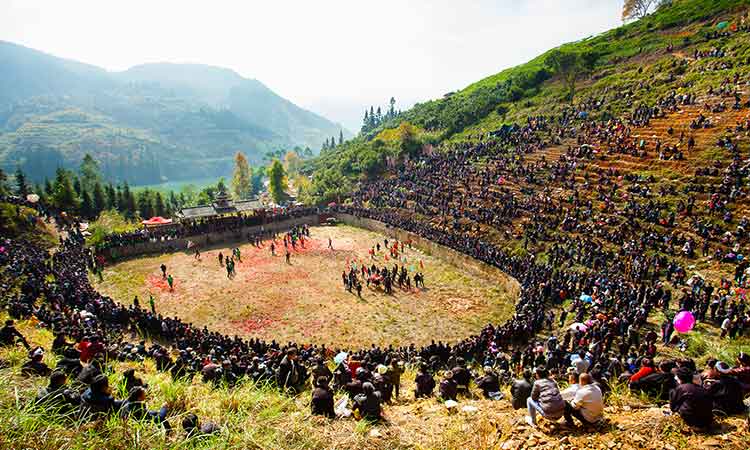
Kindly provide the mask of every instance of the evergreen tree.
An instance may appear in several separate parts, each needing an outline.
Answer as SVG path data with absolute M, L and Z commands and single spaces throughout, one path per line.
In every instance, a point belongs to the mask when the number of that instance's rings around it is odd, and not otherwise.
M 84 188 L 82 188 L 81 196 L 80 209 L 80 216 L 86 219 L 91 219 L 95 217 L 94 207 L 92 198 L 88 191 Z
M 23 199 L 25 199 L 29 192 L 29 188 L 27 182 L 26 177 L 23 171 L 18 167 L 15 174 L 16 188 L 17 195 Z
M 104 190 L 100 182 L 96 182 L 94 186 L 93 195 L 93 211 L 93 217 L 97 217 L 103 211 L 107 209 L 107 201 Z
M 232 180 L 232 188 L 235 198 L 240 199 L 245 199 L 250 197 L 252 193 L 252 171 L 245 156 L 242 152 L 237 152 L 235 156 L 235 165 Z
M 57 168 L 54 186 L 53 190 L 52 203 L 58 210 L 67 212 L 71 214 L 77 213 L 79 204 L 79 199 L 72 182 L 70 173 L 62 168 Z
M 280 204 L 284 197 L 287 186 L 287 181 L 285 171 L 282 164 L 278 159 L 274 159 L 269 171 L 269 188 L 272 198 L 275 203 Z
M 107 186 L 105 192 L 106 190 L 106 204 L 105 209 L 117 209 L 118 204 L 117 199 L 117 193 L 111 181 Z
M 146 189 L 138 193 L 136 202 L 137 204 L 137 210 L 140 217 L 144 219 L 148 219 L 154 216 L 154 208 L 151 196 L 151 190 Z
M 226 184 L 224 177 L 220 177 L 217 183 L 216 189 L 217 193 L 222 192 L 229 195 Z
M 84 157 L 79 168 L 79 172 L 82 186 L 88 190 L 93 191 L 96 183 L 100 183 L 102 178 L 98 163 L 93 158 L 88 152 Z
M 10 193 L 10 189 L 9 189 L 7 176 L 4 171 L 0 167 L 0 196 L 8 196 Z
M 112 209 L 115 209 L 124 215 L 127 208 L 126 202 L 123 199 L 122 190 L 122 186 L 118 184 L 116 187 L 115 196 L 115 202 Z
M 170 190 L 167 208 L 167 214 L 171 216 L 174 212 L 178 210 L 180 207 L 179 201 L 174 191 Z
M 165 204 L 161 192 L 157 191 L 154 198 L 154 205 L 155 215 L 163 217 L 167 216 Z
M 48 178 L 45 178 L 44 185 L 44 191 L 46 196 L 51 199 L 53 197 L 54 193 L 54 189 L 52 184 Z
M 80 196 L 82 192 L 82 186 L 79 178 L 78 177 L 71 174 L 71 177 L 73 177 L 73 185 L 76 192 L 76 193 Z
M 389 109 L 388 113 L 389 119 L 394 118 L 396 114 L 395 111 L 395 102 L 396 102 L 394 97 L 391 97 L 390 101 L 389 102 Z
M 340 130 L 339 139 L 338 144 L 341 145 L 343 144 L 343 130 Z
M 131 191 L 127 182 L 125 181 L 122 190 L 121 205 L 120 210 L 127 218 L 131 218 L 135 217 L 136 211 L 136 200 L 134 195 Z

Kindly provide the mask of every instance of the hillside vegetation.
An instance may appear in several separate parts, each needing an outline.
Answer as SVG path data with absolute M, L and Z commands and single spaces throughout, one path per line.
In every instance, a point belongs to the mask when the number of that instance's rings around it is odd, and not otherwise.
M 187 180 L 229 174 L 235 151 L 244 151 L 253 163 L 261 162 L 267 153 L 289 150 L 294 147 L 317 149 L 328 139 L 341 133 L 342 127 L 318 115 L 297 106 L 273 92 L 257 80 L 243 78 L 231 70 L 207 66 L 184 64 L 144 64 L 123 72 L 111 73 L 96 67 L 58 58 L 7 42 L 0 42 L 0 65 L 3 77 L 0 81 L 0 166 L 10 173 L 19 166 L 35 181 L 51 178 L 58 167 L 76 168 L 87 152 L 99 162 L 106 177 L 111 180 L 142 184 L 158 183 L 167 180 Z
M 506 124 L 524 124 L 528 116 L 558 114 L 571 105 L 568 88 L 562 73 L 557 73 L 549 58 L 554 54 L 582 55 L 586 63 L 576 72 L 575 107 L 597 119 L 627 115 L 641 104 L 651 106 L 668 92 L 717 86 L 726 78 L 745 73 L 750 54 L 750 43 L 744 35 L 737 35 L 717 41 L 706 39 L 719 23 L 729 18 L 736 18 L 748 7 L 745 0 L 677 0 L 666 4 L 646 18 L 577 42 L 568 43 L 544 53 L 524 64 L 510 68 L 432 101 L 421 103 L 338 147 L 322 153 L 318 161 L 311 164 L 309 170 L 313 175 L 314 199 L 323 202 L 332 202 L 360 180 L 380 176 L 398 161 L 415 155 L 425 148 L 447 148 L 450 144 L 476 140 Z M 717 43 L 728 49 L 727 68 L 716 70 L 711 59 L 691 61 L 693 52 L 708 50 Z M 416 132 L 402 134 L 404 138 L 396 142 L 381 137 L 398 129 L 403 123 Z M 598 101 L 607 106 L 601 109 L 591 106 Z M 669 44 L 675 46 L 672 52 L 666 51 Z

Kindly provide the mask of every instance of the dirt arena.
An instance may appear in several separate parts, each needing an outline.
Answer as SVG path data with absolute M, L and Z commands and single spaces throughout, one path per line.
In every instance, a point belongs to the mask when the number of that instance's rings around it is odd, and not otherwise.
M 503 321 L 512 314 L 518 291 L 517 282 L 502 275 L 494 278 L 475 275 L 415 249 L 406 248 L 400 258 L 406 258 L 406 268 L 424 272 L 426 288 L 407 291 L 395 286 L 393 295 L 385 295 L 382 290 L 363 286 L 362 299 L 344 289 L 341 274 L 349 265 L 366 263 L 392 267 L 394 262 L 383 249 L 383 235 L 348 226 L 339 225 L 335 227 L 313 227 L 304 247 L 292 251 L 291 264 L 285 263 L 283 243 L 277 241 L 276 257 L 271 255 L 269 240 L 260 249 L 249 244 L 240 245 L 242 261 L 236 264 L 236 276 L 230 280 L 218 260 L 218 254 L 231 255 L 231 245 L 203 250 L 199 261 L 191 253 L 183 252 L 130 260 L 105 268 L 103 282 L 91 279 L 101 293 L 129 305 L 137 294 L 142 307 L 148 308 L 149 293 L 154 296 L 157 312 L 182 319 L 223 333 L 283 342 L 315 343 L 344 348 L 355 348 L 372 344 L 426 344 L 432 339 L 454 342 L 477 332 L 485 323 Z M 174 290 L 170 291 L 158 268 L 163 262 L 175 280 Z M 372 260 L 368 252 L 379 241 L 382 250 Z M 333 251 L 328 248 L 328 238 L 333 242 Z

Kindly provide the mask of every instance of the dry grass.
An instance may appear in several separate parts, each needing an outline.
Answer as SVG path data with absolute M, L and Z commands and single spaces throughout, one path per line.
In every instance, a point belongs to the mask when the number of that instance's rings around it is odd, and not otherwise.
M 157 425 L 113 418 L 97 423 L 78 422 L 60 417 L 54 413 L 29 407 L 29 401 L 46 381 L 40 378 L 28 379 L 21 376 L 19 366 L 24 360 L 23 349 L 0 349 L 0 358 L 12 363 L 11 369 L 0 369 L 0 448 L 7 449 L 159 449 L 318 449 L 508 449 L 531 448 L 564 449 L 584 448 L 607 449 L 678 449 L 709 448 L 746 449 L 750 444 L 744 417 L 722 419 L 712 434 L 698 434 L 685 427 L 677 417 L 665 415 L 651 399 L 634 396 L 623 386 L 617 386 L 607 400 L 606 423 L 594 432 L 562 429 L 559 425 L 540 420 L 540 429 L 532 430 L 523 423 L 524 410 L 514 411 L 507 400 L 491 401 L 481 399 L 475 390 L 473 399 L 461 399 L 458 411 L 452 414 L 435 399 L 413 400 L 413 371 L 407 371 L 403 378 L 401 399 L 384 408 L 385 422 L 375 425 L 350 419 L 332 420 L 312 416 L 309 411 L 309 390 L 296 397 L 286 397 L 274 389 L 245 382 L 234 389 L 215 389 L 197 380 L 190 382 L 174 382 L 168 375 L 157 372 L 152 362 L 138 363 L 114 363 L 110 380 L 116 392 L 122 391 L 122 370 L 133 366 L 150 386 L 148 404 L 152 409 L 166 402 L 170 408 L 169 419 L 177 429 L 168 435 Z M 220 434 L 200 439 L 187 439 L 178 424 L 187 412 L 195 412 L 204 420 L 214 421 L 223 428 Z M 20 321 L 18 327 L 32 342 L 49 347 L 52 337 L 48 331 L 39 329 L 30 321 Z M 477 412 L 463 412 L 463 406 L 476 406 Z
M 200 262 L 184 252 L 130 260 L 107 268 L 104 272 L 104 282 L 92 281 L 100 292 L 124 303 L 130 303 L 137 294 L 143 307 L 148 307 L 148 294 L 154 295 L 158 312 L 227 334 L 258 337 L 269 340 L 324 344 L 345 347 L 363 347 L 375 343 L 383 345 L 424 344 L 433 339 L 453 342 L 475 333 L 487 322 L 499 323 L 511 316 L 518 293 L 518 283 L 507 276 L 481 277 L 415 249 L 405 248 L 406 266 L 419 270 L 423 264 L 427 289 L 395 290 L 394 295 L 388 296 L 380 290 L 364 287 L 361 299 L 343 289 L 341 275 L 347 264 L 362 263 L 393 266 L 393 259 L 385 260 L 384 250 L 371 261 L 367 251 L 378 242 L 383 243 L 384 236 L 349 226 L 311 228 L 311 240 L 292 254 L 290 266 L 285 263 L 283 247 L 272 257 L 269 242 L 259 249 L 251 245 L 241 245 L 242 262 L 237 264 L 237 276 L 228 280 L 225 269 L 218 264 L 218 253 L 231 254 L 231 247 L 214 248 L 203 252 Z M 170 291 L 158 268 L 163 262 L 176 281 L 174 291 Z M 334 250 L 327 249 L 329 236 L 333 242 Z

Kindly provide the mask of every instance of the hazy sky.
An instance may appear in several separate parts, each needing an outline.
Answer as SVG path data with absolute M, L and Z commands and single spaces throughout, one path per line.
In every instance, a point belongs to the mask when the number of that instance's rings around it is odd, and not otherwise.
M 385 104 L 392 95 L 403 110 L 418 101 L 435 98 L 511 66 L 521 63 L 558 44 L 590 36 L 619 25 L 622 0 L 379 0 L 366 2 L 355 0 L 202 0 L 124 0 L 0 0 L 0 38 L 60 56 L 118 71 L 143 62 L 191 62 L 228 67 L 249 78 L 256 78 L 283 96 L 356 131 L 366 104 Z

